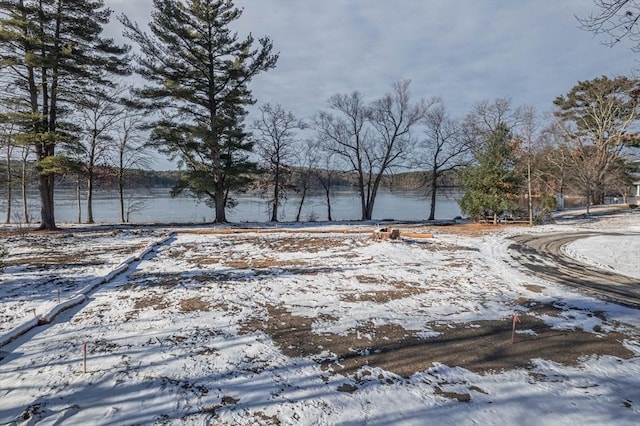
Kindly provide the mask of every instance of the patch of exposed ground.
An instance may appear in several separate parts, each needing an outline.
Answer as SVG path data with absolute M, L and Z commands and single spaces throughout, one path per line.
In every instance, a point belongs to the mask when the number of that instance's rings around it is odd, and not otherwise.
M 419 283 L 407 283 L 402 281 L 388 280 L 380 280 L 380 278 L 363 275 L 359 275 L 355 278 L 361 283 L 366 284 L 379 284 L 391 287 L 391 290 L 382 290 L 368 291 L 358 290 L 358 291 L 341 295 L 341 300 L 351 303 L 362 302 L 372 302 L 382 304 L 395 300 L 401 299 L 423 293 L 424 289 L 420 288 Z
M 107 231 L 107 232 L 76 233 L 72 234 L 59 232 L 39 233 L 25 233 L 19 236 L 3 232 L 0 236 L 5 236 L 0 241 L 9 246 L 19 241 L 19 245 L 29 247 L 28 252 L 23 253 L 15 249 L 9 249 L 6 257 L 3 261 L 3 267 L 25 267 L 29 270 L 41 270 L 100 265 L 104 264 L 104 257 L 113 258 L 124 258 L 144 248 L 145 244 L 134 238 L 130 240 L 126 238 L 126 231 L 122 231 L 125 238 L 121 239 L 121 246 L 115 247 L 111 244 L 101 245 L 101 239 L 108 239 L 119 238 L 121 231 Z M 90 243 L 92 248 L 90 257 L 83 250 L 77 250 L 85 243 Z
M 260 248 L 283 253 L 296 253 L 300 252 L 315 253 L 339 247 L 344 246 L 344 238 L 320 237 L 309 237 L 301 238 L 294 236 L 287 235 L 279 238 L 261 239 L 257 241 L 253 238 L 246 241 L 255 244 Z
M 249 258 L 242 256 L 228 257 L 220 254 L 218 247 L 212 247 L 211 252 L 199 253 L 190 253 L 188 260 L 189 264 L 202 265 L 220 264 L 222 266 L 237 269 L 248 269 L 253 268 L 258 269 L 273 268 L 304 267 L 309 263 L 304 260 L 286 260 L 277 258 L 278 253 L 316 253 L 344 246 L 345 242 L 344 238 L 324 237 L 302 237 L 294 235 L 285 234 L 281 235 L 248 236 L 227 236 L 225 241 L 220 244 L 233 246 L 248 245 L 252 247 L 258 252 L 270 252 L 274 255 Z M 171 249 L 170 257 L 180 257 L 186 252 L 191 252 L 197 248 L 192 245 L 186 245 L 180 248 Z
M 524 286 L 527 290 L 536 293 L 543 293 L 545 287 L 537 285 L 533 284 L 528 284 Z
M 228 260 L 221 262 L 224 266 L 235 269 L 259 269 L 276 268 L 297 267 L 304 266 L 307 262 L 296 260 L 280 260 L 268 257 L 263 258 L 243 259 Z
M 181 310 L 184 312 L 203 311 L 207 311 L 211 308 L 209 302 L 205 301 L 198 297 L 186 299 L 181 300 L 179 305 Z
M 459 366 L 478 373 L 483 373 L 529 367 L 532 359 L 541 358 L 571 366 L 579 364 L 583 357 L 609 355 L 627 359 L 635 355 L 621 343 L 629 336 L 617 332 L 601 333 L 591 333 L 578 330 L 559 330 L 553 329 L 536 316 L 528 313 L 520 315 L 518 330 L 528 330 L 527 334 L 517 333 L 513 344 L 511 340 L 512 324 L 510 319 L 457 324 L 433 323 L 430 328 L 441 334 L 432 338 L 422 338 L 396 325 L 390 324 L 376 327 L 371 324 L 366 324 L 344 335 L 326 333 L 320 334 L 313 332 L 312 327 L 315 318 L 295 316 L 281 306 L 266 306 L 268 318 L 242 325 L 242 332 L 262 331 L 271 337 L 282 352 L 289 357 L 312 357 L 322 364 L 324 369 L 340 374 L 353 376 L 364 366 L 378 367 L 404 377 L 429 369 L 437 362 L 450 366 Z M 557 314 L 562 310 L 549 305 L 539 306 L 547 313 Z M 322 359 L 317 358 L 326 350 L 334 356 Z
M 430 233 L 435 235 L 440 234 L 453 234 L 463 236 L 476 237 L 498 232 L 501 232 L 515 226 L 524 226 L 521 224 L 511 224 L 501 223 L 497 224 L 485 223 L 467 223 L 463 224 L 445 224 L 447 225 L 435 224 L 426 226 L 407 228 L 405 232 L 412 233 L 417 232 Z M 401 235 L 404 228 L 400 228 Z
M 154 294 L 149 295 L 149 296 L 135 300 L 133 308 L 137 310 L 148 308 L 151 308 L 155 310 L 159 310 L 167 308 L 170 304 L 166 299 L 164 295 Z

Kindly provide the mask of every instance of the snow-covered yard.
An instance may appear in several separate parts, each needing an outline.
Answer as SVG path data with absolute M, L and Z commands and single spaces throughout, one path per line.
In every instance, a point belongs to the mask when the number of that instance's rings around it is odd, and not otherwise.
M 411 228 L 412 233 L 434 233 L 432 238 L 405 238 L 399 241 L 372 240 L 372 228 L 327 225 L 296 229 L 221 233 L 221 229 L 74 231 L 50 234 L 0 235 L 0 244 L 9 251 L 0 281 L 0 339 L 13 339 L 17 327 L 55 308 L 60 290 L 61 303 L 81 292 L 87 299 L 0 348 L 0 424 L 537 424 L 638 424 L 640 420 L 640 320 L 637 310 L 594 299 L 574 289 L 543 281 L 525 272 L 509 255 L 510 234 L 590 229 L 615 231 L 626 235 L 585 238 L 566 246 L 567 253 L 578 260 L 637 278 L 640 264 L 640 214 L 625 212 L 594 221 L 579 219 L 533 228 L 503 228 L 497 232 L 459 234 L 448 228 Z M 513 315 L 520 320 L 512 343 Z M 123 262 L 122 273 L 112 278 L 109 274 Z M 84 373 L 83 344 L 87 354 Z

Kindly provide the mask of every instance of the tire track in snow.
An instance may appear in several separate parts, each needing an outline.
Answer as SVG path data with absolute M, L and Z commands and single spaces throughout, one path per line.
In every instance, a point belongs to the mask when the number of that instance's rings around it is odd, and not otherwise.
M 520 235 L 511 237 L 512 243 L 508 248 L 511 253 L 511 257 L 518 261 L 520 265 L 532 272 L 537 276 L 549 281 L 578 288 L 596 297 L 635 308 L 640 308 L 640 283 L 638 279 L 619 274 L 582 263 L 571 257 L 565 252 L 564 247 L 577 239 L 603 235 L 624 235 L 615 233 L 589 232 L 580 232 L 566 233 L 531 234 Z

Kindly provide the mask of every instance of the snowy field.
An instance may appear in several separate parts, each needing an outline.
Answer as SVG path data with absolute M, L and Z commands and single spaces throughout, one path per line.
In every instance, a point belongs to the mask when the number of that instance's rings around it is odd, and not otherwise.
M 231 232 L 229 228 L 116 230 L 70 228 L 60 233 L 19 233 L 0 228 L 0 245 L 8 251 L 0 279 L 0 356 L 0 424 L 19 425 L 89 424 L 356 425 L 408 424 L 640 425 L 640 317 L 637 310 L 595 299 L 575 289 L 544 281 L 528 273 L 510 257 L 511 236 L 523 233 L 594 231 L 609 233 L 580 239 L 563 248 L 568 255 L 586 264 L 640 278 L 640 212 L 625 211 L 608 217 L 567 219 L 534 228 L 494 228 L 477 232 L 460 232 L 460 227 L 403 228 L 400 242 L 371 239 L 373 226 L 320 226 Z M 37 323 L 41 324 L 19 336 L 20 332 Z

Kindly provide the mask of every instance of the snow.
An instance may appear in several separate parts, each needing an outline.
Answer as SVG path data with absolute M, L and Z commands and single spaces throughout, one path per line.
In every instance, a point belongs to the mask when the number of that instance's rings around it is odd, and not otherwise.
M 631 277 L 640 278 L 640 239 L 637 235 L 618 235 L 613 238 L 609 236 L 596 236 L 580 239 L 571 243 L 565 247 L 566 253 L 575 259 L 585 263 L 591 264 L 604 269 L 608 269 Z
M 22 425 L 85 424 L 375 424 L 488 424 L 601 424 L 634 425 L 640 423 L 640 321 L 637 310 L 598 300 L 576 289 L 547 282 L 524 271 L 509 254 L 510 236 L 527 232 L 599 232 L 565 246 L 567 254 L 585 264 L 638 278 L 640 215 L 626 213 L 590 220 L 571 218 L 535 228 L 514 228 L 479 236 L 454 235 L 444 227 L 431 238 L 408 238 L 401 241 L 373 241 L 371 226 L 318 226 L 216 233 L 209 229 L 97 230 L 56 234 L 0 236 L 1 243 L 9 252 L 0 282 L 0 424 Z M 625 332 L 624 346 L 635 356 L 585 355 L 574 366 L 534 357 L 529 367 L 482 372 L 434 362 L 405 376 L 373 364 L 353 365 L 318 341 L 296 342 L 295 336 L 321 336 L 354 340 L 347 350 L 359 352 L 359 342 L 376 340 L 387 328 L 425 339 L 441 335 L 438 326 L 476 325 L 481 321 L 510 321 L 514 312 L 526 313 L 525 299 L 538 305 L 553 304 L 566 308 L 557 315 L 529 312 L 557 330 L 583 330 L 588 333 Z M 535 338 L 535 330 L 517 329 L 516 338 Z M 87 369 L 84 373 L 82 346 L 87 345 Z M 44 260 L 48 256 L 58 261 L 52 265 Z

